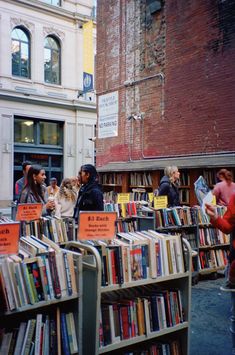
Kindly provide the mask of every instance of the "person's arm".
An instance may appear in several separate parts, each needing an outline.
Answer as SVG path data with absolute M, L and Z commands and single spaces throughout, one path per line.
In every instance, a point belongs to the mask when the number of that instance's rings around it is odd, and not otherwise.
M 223 232 L 227 234 L 232 232 L 232 231 L 235 227 L 235 194 L 231 199 L 228 206 L 226 211 L 223 217 L 217 216 L 216 211 L 216 207 L 210 204 L 205 204 L 206 209 L 206 213 L 210 216 L 210 221 L 213 226 L 219 229 Z
M 168 195 L 169 193 L 170 186 L 168 182 L 165 182 L 161 183 L 160 187 L 159 185 L 158 194 L 159 196 Z

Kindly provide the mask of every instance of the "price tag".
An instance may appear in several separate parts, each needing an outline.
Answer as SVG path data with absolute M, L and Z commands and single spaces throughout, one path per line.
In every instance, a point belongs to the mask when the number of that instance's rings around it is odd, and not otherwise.
M 0 224 L 0 255 L 3 255 L 18 254 L 19 248 L 20 228 L 20 223 L 11 223 L 7 224 Z
M 117 203 L 129 203 L 130 201 L 130 194 L 128 193 L 119 193 L 117 196 Z
M 89 240 L 106 239 L 111 240 L 109 239 L 114 239 L 115 235 L 116 235 L 115 224 L 117 217 L 117 212 L 93 212 L 81 211 L 79 215 L 79 225 L 77 237 L 78 240 Z
M 211 203 L 212 205 L 216 205 L 216 197 L 217 196 L 213 195 Z
M 154 198 L 154 208 L 156 209 L 163 208 L 167 208 L 168 202 L 168 197 L 166 196 L 157 196 L 155 197 Z
M 152 203 L 153 202 L 154 194 L 152 193 L 148 193 L 148 198 L 150 203 L 151 202 Z
M 28 222 L 34 220 L 40 219 L 42 212 L 43 204 L 39 203 L 29 203 L 25 204 L 19 204 L 17 207 L 16 221 L 24 221 Z

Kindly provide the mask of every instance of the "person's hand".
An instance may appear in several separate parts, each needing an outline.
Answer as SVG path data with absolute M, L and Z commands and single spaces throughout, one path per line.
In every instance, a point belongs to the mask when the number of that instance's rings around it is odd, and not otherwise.
M 55 201 L 53 200 L 48 200 L 48 202 L 46 204 L 46 209 L 51 210 L 55 209 Z
M 205 207 L 206 213 L 211 217 L 209 218 L 215 219 L 216 217 L 216 207 L 211 204 L 205 203 Z

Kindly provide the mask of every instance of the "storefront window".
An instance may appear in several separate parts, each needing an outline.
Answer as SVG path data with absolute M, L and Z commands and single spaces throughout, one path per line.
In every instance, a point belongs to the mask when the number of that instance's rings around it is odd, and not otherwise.
M 33 120 L 25 119 L 26 120 L 19 119 L 15 119 L 14 122 L 14 135 L 15 133 L 14 141 L 18 143 L 25 143 L 34 144 L 34 122 Z
M 51 145 L 55 145 L 60 146 L 61 144 L 61 132 L 60 127 L 58 123 L 46 122 L 40 122 L 40 144 Z

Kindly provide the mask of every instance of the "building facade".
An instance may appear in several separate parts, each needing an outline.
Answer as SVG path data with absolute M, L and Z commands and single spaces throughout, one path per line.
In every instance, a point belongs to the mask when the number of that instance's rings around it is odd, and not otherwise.
M 166 165 L 176 164 L 181 168 L 218 167 L 235 167 L 235 104 L 235 0 L 206 1 L 202 0 L 158 0 L 131 0 L 125 1 L 97 0 L 97 48 L 96 87 L 98 98 L 97 151 L 97 166 L 99 171 L 118 171 L 163 169 Z M 103 108 L 111 98 L 112 93 L 117 103 L 116 110 L 111 119 L 105 115 Z M 104 126 L 114 125 L 117 129 L 104 132 Z
M 88 139 L 93 137 L 96 123 L 96 104 L 94 92 L 84 93 L 83 87 L 84 55 L 84 25 L 93 19 L 94 9 L 92 0 L 18 0 L 0 0 L 0 140 L 1 144 L 0 157 L 0 177 L 1 181 L 0 190 L 0 207 L 6 207 L 14 197 L 14 183 L 22 174 L 21 162 L 26 159 L 40 164 L 45 168 L 48 180 L 53 176 L 57 177 L 59 184 L 62 178 L 76 175 L 81 163 L 94 163 L 94 143 Z M 96 30 L 94 24 L 91 31 L 94 51 L 91 56 L 95 55 Z

